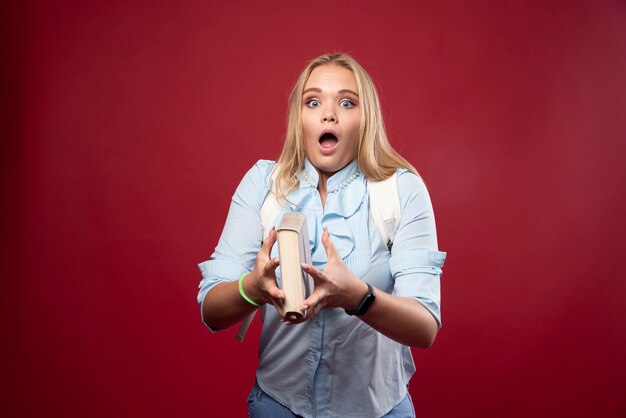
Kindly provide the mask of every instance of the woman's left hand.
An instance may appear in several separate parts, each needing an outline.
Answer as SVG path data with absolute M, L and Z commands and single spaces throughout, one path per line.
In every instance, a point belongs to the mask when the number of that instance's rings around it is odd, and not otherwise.
M 327 263 L 326 267 L 323 271 L 307 264 L 302 266 L 303 270 L 309 274 L 313 278 L 315 285 L 314 292 L 302 303 L 302 309 L 307 309 L 307 314 L 306 319 L 310 320 L 314 319 L 321 309 L 332 307 L 340 307 L 346 309 L 354 309 L 362 298 L 367 292 L 367 285 L 362 281 L 353 275 L 342 260 L 330 238 L 329 232 L 325 229 L 322 236 L 322 242 L 327 254 Z

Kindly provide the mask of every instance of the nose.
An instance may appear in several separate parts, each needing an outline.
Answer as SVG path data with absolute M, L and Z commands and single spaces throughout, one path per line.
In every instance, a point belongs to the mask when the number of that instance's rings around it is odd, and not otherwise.
M 337 120 L 336 115 L 333 108 L 331 107 L 326 107 L 323 112 L 322 115 L 322 122 L 336 122 Z

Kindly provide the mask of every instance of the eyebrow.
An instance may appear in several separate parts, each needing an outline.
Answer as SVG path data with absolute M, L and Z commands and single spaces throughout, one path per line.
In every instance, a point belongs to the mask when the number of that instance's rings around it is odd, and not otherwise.
M 353 95 L 357 97 L 359 97 L 359 95 L 355 92 L 349 89 L 342 89 L 337 92 L 340 94 L 344 94 L 348 93 Z M 303 91 L 303 95 L 311 91 L 319 93 L 323 92 L 322 91 L 320 88 L 314 87 L 310 87 Z

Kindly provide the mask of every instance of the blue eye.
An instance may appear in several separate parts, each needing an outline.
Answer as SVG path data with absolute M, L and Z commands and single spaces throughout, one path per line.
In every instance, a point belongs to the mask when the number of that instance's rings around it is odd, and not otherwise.
M 348 109 L 349 108 L 351 108 L 355 106 L 353 102 L 349 100 L 342 100 L 339 104 L 340 107 Z
M 315 108 L 319 107 L 321 103 L 316 99 L 310 99 L 305 102 L 306 105 L 311 108 Z

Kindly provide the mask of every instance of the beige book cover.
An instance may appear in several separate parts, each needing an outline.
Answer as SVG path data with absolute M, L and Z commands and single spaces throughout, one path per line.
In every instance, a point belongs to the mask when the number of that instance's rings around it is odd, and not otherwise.
M 282 289 L 285 294 L 284 310 L 285 314 L 292 313 L 302 317 L 306 317 L 306 311 L 300 309 L 302 302 L 309 296 L 313 289 L 313 280 L 301 267 L 302 263 L 311 264 L 311 253 L 307 230 L 307 223 L 304 214 L 297 212 L 287 212 L 283 217 L 277 229 L 277 233 Z

